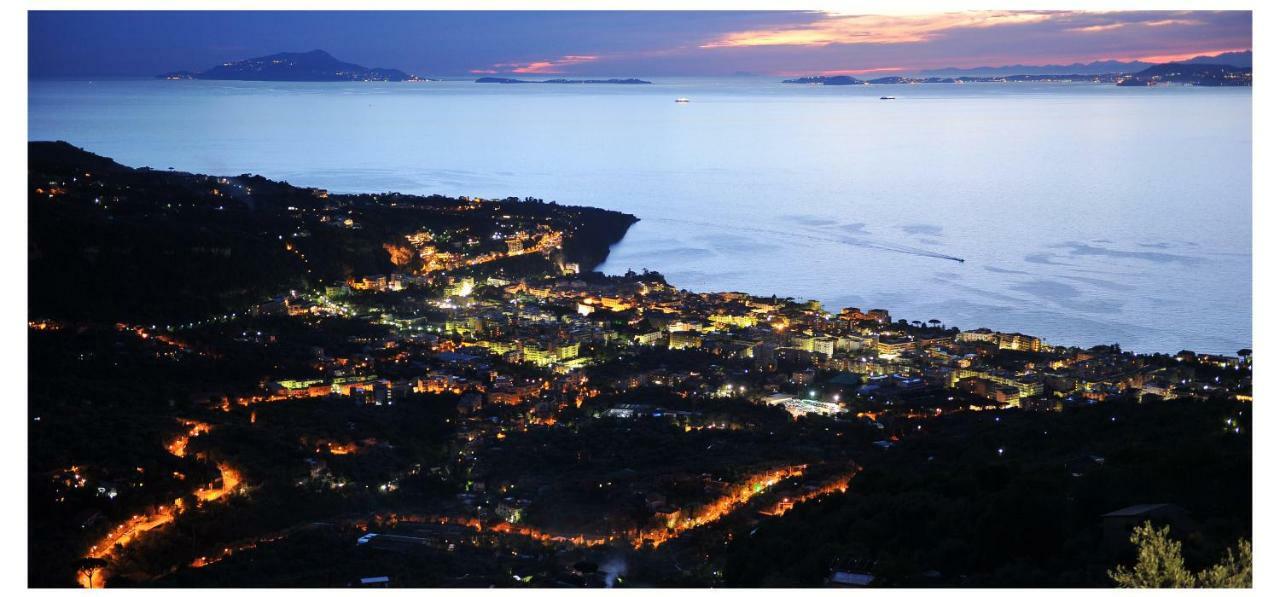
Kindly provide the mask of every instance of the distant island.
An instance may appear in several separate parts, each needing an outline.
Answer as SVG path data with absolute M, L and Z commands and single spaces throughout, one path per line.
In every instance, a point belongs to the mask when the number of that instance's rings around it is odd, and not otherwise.
M 834 85 L 832 86 L 844 85 L 858 85 L 865 84 L 865 82 L 850 76 L 844 75 L 838 76 L 809 76 L 785 80 L 781 82 L 791 84 Z
M 279 53 L 261 57 L 225 63 L 201 72 L 177 71 L 161 74 L 156 77 L 168 80 L 221 80 L 307 82 L 399 82 L 428 80 L 397 69 L 383 68 L 371 68 L 341 61 L 321 49 L 302 53 Z
M 1149 67 L 1157 66 L 1157 63 L 1138 61 L 1103 60 L 1086 63 L 1043 65 L 1025 65 L 1021 64 L 964 68 L 950 67 L 924 71 L 917 74 L 926 77 L 995 76 L 1017 74 L 1088 74 L 1135 73 Z M 1227 52 L 1214 55 L 1206 55 L 1180 61 L 1181 64 L 1223 64 L 1238 67 L 1252 67 L 1252 51 L 1247 51 Z
M 561 78 L 538 81 L 499 77 L 482 77 L 475 80 L 476 83 L 519 84 L 607 84 L 630 85 L 650 84 L 652 82 L 635 78 L 617 79 L 618 78 L 604 79 L 567 79 Z
M 1198 64 L 1176 63 L 1153 66 L 1119 80 L 1117 84 L 1121 86 L 1150 86 L 1165 83 L 1174 83 L 1198 86 L 1252 86 L 1252 67 L 1240 67 L 1222 64 Z
M 992 83 L 1015 82 L 1098 82 L 1112 83 L 1123 77 L 1125 73 L 1113 73 L 1109 74 L 1025 74 L 993 76 L 924 77 L 890 76 L 864 80 L 845 75 L 831 76 L 810 76 L 784 80 L 783 83 L 793 84 L 826 85 L 831 86 L 864 85 L 945 83 Z
M 1151 66 L 1135 73 L 1065 74 L 1017 74 L 984 76 L 922 77 L 890 76 L 864 80 L 845 75 L 829 76 L 809 76 L 783 80 L 783 84 L 801 84 L 831 86 L 898 84 L 959 83 L 1062 82 L 1111 83 L 1121 86 L 1148 86 L 1169 83 L 1203 86 L 1252 86 L 1252 70 L 1250 66 L 1235 66 L 1226 64 L 1172 63 Z

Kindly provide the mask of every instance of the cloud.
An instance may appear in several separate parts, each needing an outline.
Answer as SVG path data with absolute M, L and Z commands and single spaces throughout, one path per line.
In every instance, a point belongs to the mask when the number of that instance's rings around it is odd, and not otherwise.
M 1068 28 L 1064 31 L 1082 33 L 1098 33 L 1133 27 L 1140 27 L 1194 26 L 1203 25 L 1203 21 L 1193 19 L 1177 18 L 1164 18 L 1160 19 L 1129 21 L 1124 20 L 1106 23 Z
M 959 29 L 976 29 L 1041 22 L 1053 18 L 1054 14 L 1044 12 L 976 11 L 922 15 L 825 15 L 812 23 L 726 33 L 700 46 L 704 48 L 716 48 L 766 46 L 817 46 L 863 44 L 909 44 L 929 41 L 950 30 Z
M 1128 23 L 1111 23 L 1109 24 L 1095 25 L 1070 28 L 1066 31 L 1076 32 L 1091 33 L 1109 31 L 1126 27 Z
M 1248 51 L 1252 48 L 1228 48 L 1224 49 L 1205 50 L 1167 54 L 1161 54 L 1137 56 L 1130 59 L 1150 63 L 1163 63 L 1178 62 L 1204 56 L 1217 56 L 1221 54 Z
M 1189 19 L 1165 19 L 1161 20 L 1144 22 L 1143 25 L 1154 27 L 1159 27 L 1175 25 L 1193 26 L 1203 24 L 1203 22 L 1201 21 Z
M 870 68 L 837 69 L 813 71 L 812 69 L 807 70 L 784 73 L 788 76 L 796 76 L 816 74 L 821 76 L 860 75 L 871 75 L 885 73 L 901 72 L 906 69 L 901 67 L 874 67 Z
M 597 61 L 601 57 L 594 55 L 568 55 L 555 59 L 551 59 L 528 62 L 499 63 L 483 69 L 472 69 L 471 73 L 478 74 L 514 73 L 519 74 L 562 74 L 566 69 L 574 66 Z

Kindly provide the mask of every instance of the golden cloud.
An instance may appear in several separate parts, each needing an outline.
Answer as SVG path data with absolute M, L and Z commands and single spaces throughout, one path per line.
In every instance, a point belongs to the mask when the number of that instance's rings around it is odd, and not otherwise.
M 951 29 L 984 28 L 1041 22 L 1053 18 L 1054 14 L 1042 12 L 976 11 L 925 15 L 826 15 L 821 19 L 812 23 L 769 29 L 762 29 L 728 33 L 699 47 L 706 48 L 765 46 L 823 46 L 837 44 L 900 44 L 925 42 Z
M 1133 26 L 1161 27 L 1178 25 L 1185 26 L 1201 25 L 1204 22 L 1191 19 L 1163 19 L 1146 21 L 1120 22 L 1070 28 L 1065 31 L 1074 32 L 1092 33 L 1110 31 Z
M 1151 63 L 1166 63 L 1179 62 L 1203 56 L 1217 56 L 1224 53 L 1231 53 L 1249 51 L 1251 48 L 1224 48 L 1222 49 L 1217 49 L 1153 55 L 1139 55 L 1126 58 L 1127 59 Z
M 559 58 L 523 63 L 504 63 L 494 64 L 491 68 L 483 69 L 473 69 L 471 73 L 482 74 L 493 74 L 505 72 L 523 74 L 561 74 L 565 67 L 591 62 L 598 60 L 600 56 L 588 55 L 567 55 Z
M 1096 25 L 1089 26 L 1070 28 L 1065 31 L 1076 32 L 1091 33 L 1109 31 L 1119 29 L 1127 26 L 1127 23 L 1112 23 L 1108 24 Z
M 1176 25 L 1199 25 L 1204 24 L 1204 22 L 1190 19 L 1163 19 L 1161 20 L 1149 21 L 1143 22 L 1144 25 L 1149 26 L 1156 27 Z

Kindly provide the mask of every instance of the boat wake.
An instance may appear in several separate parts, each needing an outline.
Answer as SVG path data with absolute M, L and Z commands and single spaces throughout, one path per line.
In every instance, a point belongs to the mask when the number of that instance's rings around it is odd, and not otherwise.
M 964 263 L 965 260 L 961 257 L 902 244 L 880 241 L 873 241 L 856 238 L 825 236 L 757 227 L 659 217 L 646 219 L 725 230 L 725 229 L 756 233 L 785 238 L 797 238 L 820 242 L 832 243 L 929 258 L 948 260 Z

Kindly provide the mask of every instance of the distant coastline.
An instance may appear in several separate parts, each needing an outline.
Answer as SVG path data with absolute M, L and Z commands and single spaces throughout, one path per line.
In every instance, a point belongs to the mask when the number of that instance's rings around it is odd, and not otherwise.
M 829 76 L 809 76 L 783 80 L 784 84 L 801 84 L 831 86 L 909 84 L 952 84 L 975 83 L 1032 82 L 1068 82 L 1113 83 L 1126 75 L 1121 73 L 1092 75 L 1088 74 L 1028 74 L 1001 76 L 920 77 L 890 76 L 864 80 L 845 75 Z
M 603 84 L 626 85 L 642 85 L 653 84 L 649 81 L 635 78 L 620 79 L 616 78 L 604 79 L 571 79 L 559 78 L 539 81 L 500 77 L 480 77 L 473 82 L 478 83 L 501 84 Z
M 1077 82 L 1126 86 L 1150 86 L 1167 83 L 1200 86 L 1252 86 L 1252 66 L 1236 66 L 1225 64 L 1183 63 L 1171 63 L 1150 66 L 1137 72 L 1123 72 L 1092 74 L 1023 74 L 976 76 L 935 76 L 925 77 L 889 76 L 865 80 L 846 75 L 815 75 L 783 80 L 783 84 L 796 84 L 836 86 L 903 84 L 1017 83 L 1022 82 Z

